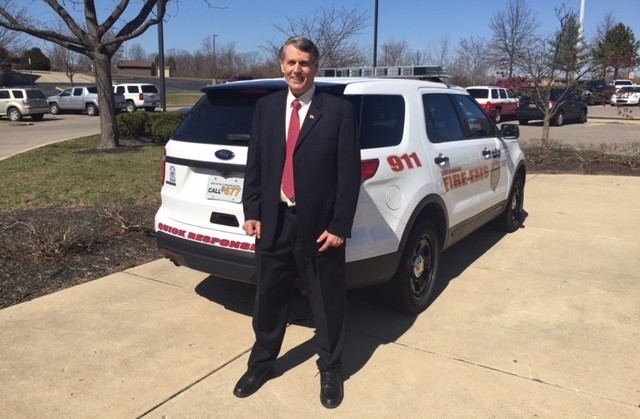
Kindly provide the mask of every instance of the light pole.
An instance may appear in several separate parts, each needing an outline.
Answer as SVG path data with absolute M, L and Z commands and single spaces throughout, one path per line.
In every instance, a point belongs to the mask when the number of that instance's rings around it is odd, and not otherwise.
M 213 34 L 212 36 L 213 62 L 213 73 L 214 83 L 217 84 L 216 73 L 216 37 L 218 36 L 217 34 Z

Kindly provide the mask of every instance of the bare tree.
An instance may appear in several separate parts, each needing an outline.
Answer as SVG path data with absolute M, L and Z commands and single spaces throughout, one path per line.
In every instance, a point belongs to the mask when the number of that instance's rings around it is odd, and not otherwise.
M 507 0 L 506 8 L 497 12 L 492 18 L 489 26 L 493 33 L 492 44 L 492 48 L 495 53 L 495 58 L 507 77 L 512 78 L 525 50 L 536 41 L 536 32 L 539 26 L 539 22 L 533 17 L 532 13 L 528 7 L 525 0 Z
M 73 79 L 80 66 L 81 59 L 81 55 L 71 50 L 65 48 L 57 44 L 53 44 L 53 46 L 47 51 L 52 64 L 52 70 L 63 71 L 69 79 L 72 86 L 74 84 Z
M 444 67 L 448 67 L 451 62 L 451 38 L 447 35 L 442 35 L 436 43 L 429 46 L 426 53 L 428 61 L 428 64 L 439 65 Z
M 320 9 L 312 15 L 299 18 L 287 18 L 287 26 L 275 25 L 275 28 L 287 38 L 296 35 L 303 35 L 313 40 L 320 52 L 321 58 L 320 67 L 345 67 L 362 65 L 365 61 L 364 52 L 353 39 L 357 35 L 368 26 L 368 18 L 366 13 L 360 12 L 355 8 L 349 10 L 344 8 L 340 9 Z M 269 42 L 263 49 L 271 55 L 277 63 L 278 58 L 277 54 L 283 42 Z
M 454 67 L 451 72 L 452 77 L 459 83 L 464 80 L 463 85 L 475 85 L 484 84 L 489 80 L 488 73 L 490 66 L 489 52 L 490 50 L 488 43 L 483 37 L 472 37 L 460 40 L 457 50 L 457 56 Z
M 560 103 L 564 101 L 583 76 L 591 70 L 588 68 L 575 70 L 574 78 L 566 81 L 562 87 L 563 93 L 555 98 L 556 106 L 550 105 L 551 92 L 558 73 L 564 69 L 563 55 L 568 39 L 572 37 L 571 18 L 574 12 L 567 11 L 564 5 L 555 11 L 559 22 L 559 27 L 555 34 L 545 39 L 539 38 L 522 51 L 522 66 L 528 78 L 533 81 L 534 87 L 529 91 L 529 95 L 542 112 L 544 116 L 541 140 L 548 143 L 551 122 L 557 115 Z
M 124 41 L 138 37 L 164 17 L 168 0 L 145 0 L 135 3 L 139 8 L 132 19 L 128 20 L 123 17 L 130 4 L 129 0 L 120 0 L 106 19 L 100 24 L 96 11 L 95 0 L 42 0 L 54 13 L 57 18 L 45 23 L 39 21 L 36 16 L 30 16 L 26 8 L 16 12 L 17 0 L 1 0 L 0 5 L 0 27 L 24 33 L 54 43 L 90 58 L 94 67 L 98 89 L 101 129 L 101 139 L 98 149 L 111 149 L 119 146 L 119 135 L 116 123 L 112 87 L 111 60 Z M 67 35 L 55 29 L 60 23 L 67 26 L 72 35 Z M 78 22 L 71 16 L 81 11 L 85 22 Z M 65 6 L 73 8 L 71 14 Z
M 143 61 L 147 60 L 148 56 L 144 49 L 140 43 L 134 43 L 129 46 L 128 50 L 128 54 L 127 56 L 129 60 L 136 61 Z
M 395 41 L 387 42 L 382 45 L 382 51 L 380 64 L 383 66 L 401 66 L 410 64 L 412 52 L 407 42 L 403 40 L 404 41 Z

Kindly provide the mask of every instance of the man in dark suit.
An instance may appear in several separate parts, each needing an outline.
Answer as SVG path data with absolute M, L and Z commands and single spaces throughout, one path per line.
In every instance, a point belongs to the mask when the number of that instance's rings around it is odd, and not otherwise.
M 234 394 L 240 398 L 251 395 L 273 376 L 273 366 L 281 347 L 296 279 L 301 278 L 308 291 L 316 329 L 314 341 L 317 349 L 321 383 L 320 402 L 327 408 L 337 407 L 343 399 L 343 384 L 340 373 L 346 330 L 345 242 L 350 234 L 357 203 L 360 184 L 360 151 L 352 106 L 349 102 L 327 93 L 316 92 L 314 80 L 319 64 L 319 51 L 311 41 L 303 37 L 292 37 L 280 50 L 281 68 L 289 88 L 261 99 L 255 107 L 243 191 L 244 229 L 248 235 L 256 237 L 257 287 L 253 318 L 253 326 L 256 338 L 248 363 L 248 369 L 235 386 Z

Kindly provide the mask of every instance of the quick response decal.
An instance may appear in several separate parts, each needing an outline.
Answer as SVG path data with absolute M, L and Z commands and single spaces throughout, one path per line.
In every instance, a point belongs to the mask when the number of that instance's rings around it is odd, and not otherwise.
M 217 238 L 217 237 L 194 233 L 167 225 L 163 223 L 159 223 L 157 229 L 171 235 L 214 246 L 241 250 L 255 252 L 255 243 L 225 239 Z

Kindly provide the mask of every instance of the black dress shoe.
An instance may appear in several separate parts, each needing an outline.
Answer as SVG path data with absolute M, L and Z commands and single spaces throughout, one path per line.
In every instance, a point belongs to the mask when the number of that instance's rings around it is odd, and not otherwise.
M 320 373 L 321 385 L 320 399 L 321 403 L 324 407 L 329 409 L 338 407 L 341 403 L 344 397 L 343 382 L 338 372 L 334 371 L 325 371 Z
M 234 387 L 233 394 L 237 397 L 242 398 L 250 396 L 254 393 L 267 381 L 273 377 L 274 371 L 272 367 L 270 367 L 261 369 L 254 373 L 250 371 L 245 372 Z

